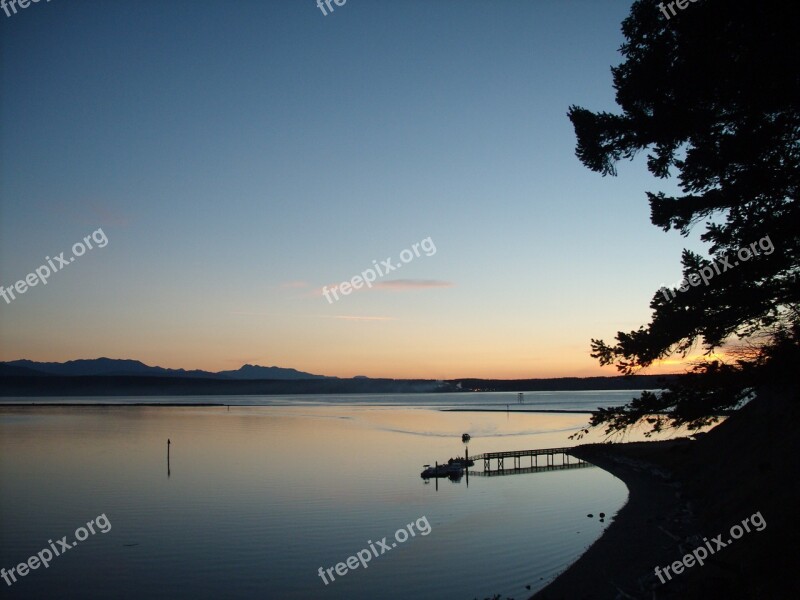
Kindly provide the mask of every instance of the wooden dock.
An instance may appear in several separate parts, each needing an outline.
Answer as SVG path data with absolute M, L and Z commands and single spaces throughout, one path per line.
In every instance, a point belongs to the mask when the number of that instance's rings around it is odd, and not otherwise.
M 574 462 L 570 462 L 570 447 L 558 448 L 522 450 L 483 453 L 469 457 L 473 461 L 483 460 L 484 466 L 484 473 L 505 472 L 513 472 L 525 469 L 529 472 L 533 472 L 537 469 L 546 470 L 553 470 L 553 468 L 568 468 L 573 465 L 585 465 L 585 461 L 572 457 Z M 504 460 L 510 457 L 513 461 L 513 466 L 509 469 L 505 469 Z M 530 467 L 522 467 L 522 459 L 530 457 Z M 544 457 L 544 465 L 538 465 L 538 457 Z M 496 469 L 492 469 L 492 461 L 496 461 Z M 560 461 L 555 460 L 560 456 Z

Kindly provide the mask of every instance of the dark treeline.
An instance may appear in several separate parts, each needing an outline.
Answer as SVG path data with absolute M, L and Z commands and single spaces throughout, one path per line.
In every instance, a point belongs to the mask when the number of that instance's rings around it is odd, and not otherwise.
M 460 384 L 462 390 L 486 391 L 515 391 L 519 392 L 530 391 L 568 391 L 607 390 L 651 390 L 664 388 L 666 384 L 674 382 L 683 375 L 635 375 L 627 377 L 591 377 L 583 378 L 573 377 L 542 379 L 501 380 L 479 379 L 458 379 L 448 383 Z
M 460 379 L 444 381 L 407 379 L 373 379 L 369 378 L 306 380 L 230 380 L 166 377 L 132 376 L 80 376 L 72 377 L 0 376 L 0 397 L 67 396 L 125 396 L 246 395 L 323 394 L 373 394 L 432 393 L 474 391 L 542 391 L 652 389 L 660 389 L 668 380 L 660 376 L 607 377 L 507 380 Z

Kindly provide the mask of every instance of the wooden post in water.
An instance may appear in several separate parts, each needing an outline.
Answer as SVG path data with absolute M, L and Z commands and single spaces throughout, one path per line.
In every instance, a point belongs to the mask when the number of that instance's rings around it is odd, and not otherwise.
M 168 452 L 167 456 L 168 468 L 168 479 L 170 476 L 170 448 L 171 442 L 169 438 L 168 439 Z
M 468 489 L 469 481 L 469 463 L 468 446 L 465 446 L 465 464 L 464 464 L 466 471 L 466 486 Z

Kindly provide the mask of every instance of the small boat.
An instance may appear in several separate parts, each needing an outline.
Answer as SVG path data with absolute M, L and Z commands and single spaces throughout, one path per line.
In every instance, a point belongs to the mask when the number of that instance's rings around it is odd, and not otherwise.
M 463 434 L 462 435 L 462 442 L 467 443 L 470 441 L 471 437 L 469 433 L 465 433 Z
M 450 478 L 461 478 L 464 469 L 460 463 L 451 463 L 449 464 L 443 464 L 436 467 L 432 467 L 429 465 L 423 465 L 426 467 L 423 471 L 420 476 L 424 479 L 449 477 Z

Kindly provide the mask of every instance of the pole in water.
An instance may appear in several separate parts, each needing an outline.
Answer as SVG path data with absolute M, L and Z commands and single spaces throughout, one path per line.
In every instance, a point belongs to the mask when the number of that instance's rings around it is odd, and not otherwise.
M 465 460 L 464 464 L 466 472 L 466 486 L 468 489 L 469 483 L 469 461 L 468 446 L 465 446 Z
M 170 448 L 171 442 L 169 438 L 168 439 L 168 452 L 167 457 L 168 461 L 168 478 L 169 478 L 171 473 L 170 468 Z

